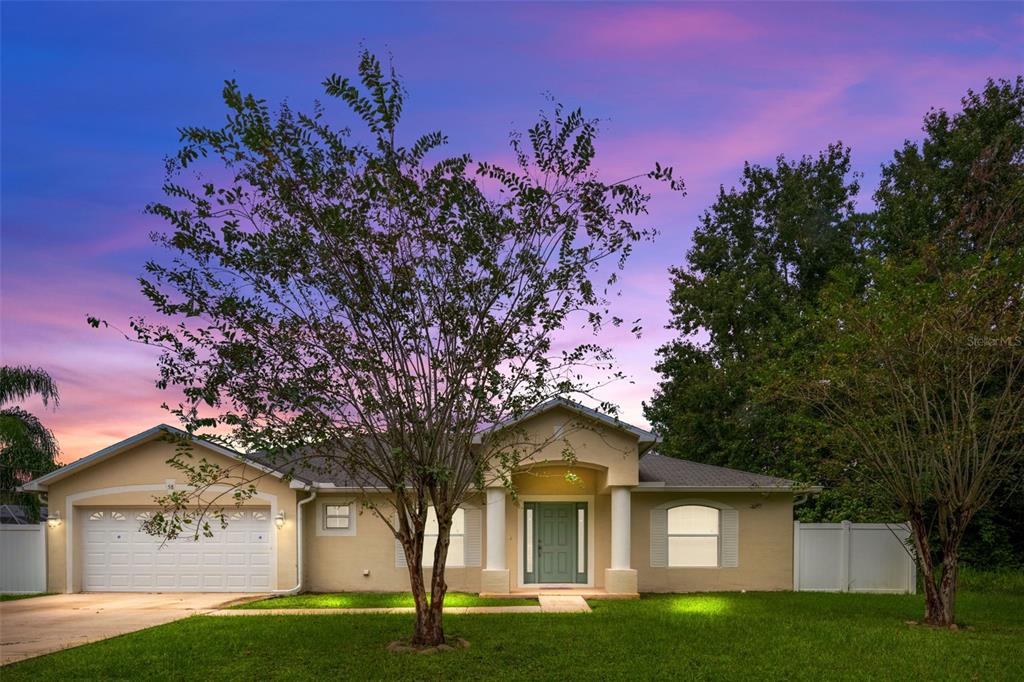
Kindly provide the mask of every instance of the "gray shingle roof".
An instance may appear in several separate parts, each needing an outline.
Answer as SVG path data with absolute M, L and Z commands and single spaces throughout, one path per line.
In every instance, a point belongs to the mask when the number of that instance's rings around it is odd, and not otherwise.
M 639 464 L 639 479 L 641 483 L 663 483 L 667 487 L 705 488 L 712 489 L 734 488 L 745 489 L 768 489 L 791 488 L 795 482 L 786 479 L 763 475 L 670 457 L 654 453 L 648 453 L 641 458 Z
M 336 458 L 315 455 L 301 451 L 292 454 L 274 457 L 261 453 L 250 453 L 245 457 L 263 466 L 273 469 L 290 478 L 306 484 L 332 485 L 339 488 L 367 488 L 384 487 L 383 483 L 373 476 L 356 477 L 343 470 L 341 463 L 345 459 L 340 455 Z

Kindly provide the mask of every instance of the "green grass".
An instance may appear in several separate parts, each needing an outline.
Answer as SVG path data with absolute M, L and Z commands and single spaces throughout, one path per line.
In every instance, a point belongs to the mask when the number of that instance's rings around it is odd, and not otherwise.
M 970 592 L 987 592 L 991 593 L 1002 592 L 1024 594 L 1024 571 L 1010 568 L 989 570 L 980 570 L 965 566 L 960 568 L 958 576 L 959 582 L 957 589 Z
M 314 593 L 270 598 L 238 605 L 232 608 L 245 609 L 279 609 L 334 608 L 380 608 L 411 607 L 415 606 L 411 593 L 367 593 Z M 454 592 L 446 594 L 445 607 L 500 606 L 537 605 L 537 599 L 511 598 L 483 598 L 474 594 Z
M 200 616 L 16 664 L 3 670 L 3 681 L 51 679 L 137 679 L 182 680 L 205 679 L 415 679 L 419 680 L 478 679 L 634 680 L 638 679 L 949 680 L 1020 680 L 1020 653 L 1024 648 L 1024 594 L 964 593 L 959 600 L 959 618 L 969 629 L 955 632 L 905 624 L 922 616 L 921 596 L 799 593 L 718 593 L 714 594 L 648 596 L 638 601 L 594 601 L 592 614 L 451 615 L 446 619 L 447 634 L 468 638 L 471 648 L 432 656 L 387 653 L 385 644 L 410 635 L 411 615 L 278 616 L 234 618 Z
M 0 594 L 0 602 L 11 601 L 32 598 L 41 596 L 45 596 L 50 593 L 34 593 L 30 594 Z

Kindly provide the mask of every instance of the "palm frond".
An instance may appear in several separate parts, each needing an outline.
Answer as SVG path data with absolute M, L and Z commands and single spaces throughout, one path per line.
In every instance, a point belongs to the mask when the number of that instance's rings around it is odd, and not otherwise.
M 49 472 L 57 467 L 56 459 L 60 452 L 58 444 L 52 432 L 47 428 L 33 415 L 19 408 L 0 409 L 0 491 L 11 494 L 19 486 L 36 477 Z
M 45 406 L 51 402 L 55 405 L 59 405 L 59 392 L 56 384 L 47 372 L 41 369 L 28 366 L 1 366 L 0 371 L 0 406 L 10 402 L 24 400 L 34 395 L 39 395 Z

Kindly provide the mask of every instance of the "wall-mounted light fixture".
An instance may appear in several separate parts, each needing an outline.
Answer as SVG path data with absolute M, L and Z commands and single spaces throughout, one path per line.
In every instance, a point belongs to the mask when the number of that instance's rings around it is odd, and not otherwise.
M 285 521 L 285 513 L 282 511 L 275 516 L 274 522 L 277 528 L 280 529 L 284 527 Z
M 62 522 L 59 511 L 52 511 L 47 520 L 47 525 L 51 528 L 55 528 L 59 527 Z

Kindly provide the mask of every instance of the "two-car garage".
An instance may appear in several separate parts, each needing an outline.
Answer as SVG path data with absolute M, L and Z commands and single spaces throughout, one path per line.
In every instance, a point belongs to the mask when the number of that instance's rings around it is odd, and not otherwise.
M 81 550 L 82 590 L 93 592 L 150 592 L 157 591 L 190 592 L 264 592 L 271 589 L 271 517 L 269 508 L 232 509 L 226 513 L 228 526 L 221 529 L 219 521 L 211 520 L 212 537 L 182 538 L 167 542 L 143 532 L 141 526 L 154 512 L 150 509 L 112 508 L 84 508 L 78 510 Z
M 158 425 L 31 481 L 23 489 L 45 494 L 50 514 L 46 528 L 46 584 L 48 592 L 186 592 L 259 593 L 295 589 L 298 584 L 298 502 L 302 484 L 239 453 L 165 425 Z M 171 493 L 186 492 L 187 504 L 225 514 L 226 527 L 214 516 L 206 516 L 213 534 L 195 539 L 192 534 L 167 542 L 142 530 L 143 524 L 157 512 L 162 501 Z M 216 473 L 217 481 L 191 489 L 190 467 Z

